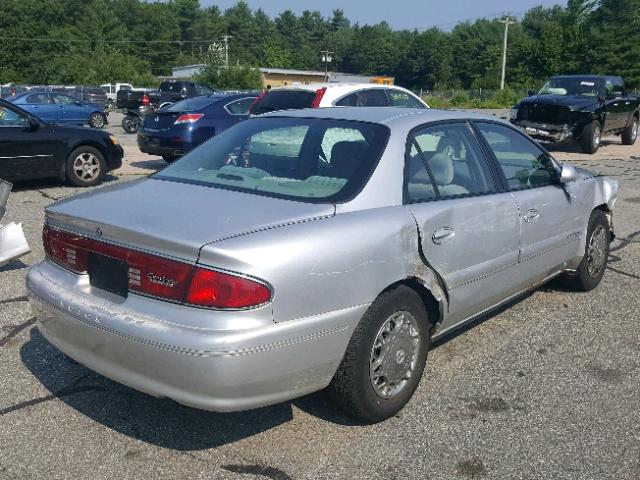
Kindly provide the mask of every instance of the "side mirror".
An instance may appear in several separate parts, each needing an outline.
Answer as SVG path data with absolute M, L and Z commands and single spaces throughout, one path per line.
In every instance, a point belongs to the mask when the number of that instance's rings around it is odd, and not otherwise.
M 31 117 L 29 117 L 28 128 L 30 131 L 34 131 L 38 129 L 40 127 L 40 123 L 35 118 Z
M 536 91 L 534 90 L 528 90 L 527 96 L 528 94 L 528 96 L 532 96 L 536 95 Z
M 561 166 L 560 182 L 564 184 L 571 182 L 576 180 L 577 176 L 577 172 L 574 166 L 570 164 L 565 162 Z
M 84 104 L 80 101 L 76 101 L 75 104 L 79 106 L 81 106 Z

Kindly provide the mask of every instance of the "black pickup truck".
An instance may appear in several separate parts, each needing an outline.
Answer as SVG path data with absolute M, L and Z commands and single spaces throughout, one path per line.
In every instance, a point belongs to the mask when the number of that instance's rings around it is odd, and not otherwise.
M 623 79 L 615 76 L 569 75 L 551 77 L 538 93 L 530 92 L 529 96 L 514 106 L 511 112 L 511 122 L 521 128 L 529 135 L 542 143 L 580 143 L 585 153 L 595 153 L 600 146 L 602 134 L 619 135 L 624 145 L 632 145 L 636 141 L 640 119 L 640 97 L 626 95 Z
M 215 93 L 213 89 L 205 84 L 188 81 L 163 81 L 157 91 L 145 91 L 121 90 L 117 91 L 116 107 L 128 110 L 135 110 L 142 106 L 146 106 L 150 104 L 157 107 L 170 103 L 174 103 L 189 98 L 204 95 L 211 95 Z

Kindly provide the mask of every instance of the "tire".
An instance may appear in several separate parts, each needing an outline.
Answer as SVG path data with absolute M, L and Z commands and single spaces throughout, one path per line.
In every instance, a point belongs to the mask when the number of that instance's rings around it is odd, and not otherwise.
M 72 151 L 67 159 L 66 166 L 66 176 L 68 180 L 73 186 L 80 187 L 89 187 L 101 183 L 106 173 L 106 164 L 103 156 L 96 148 L 88 146 L 81 146 Z
M 125 115 L 122 120 L 121 125 L 125 132 L 131 134 L 136 133 L 138 129 L 138 122 L 139 124 L 138 118 L 132 115 Z
M 89 121 L 89 125 L 93 128 L 102 129 L 106 126 L 107 122 L 106 118 L 101 114 L 97 112 L 95 112 L 90 116 Z
M 597 152 L 600 146 L 601 139 L 602 133 L 602 128 L 600 122 L 595 119 L 592 123 L 587 125 L 583 128 L 581 144 L 584 153 L 593 154 Z
M 176 160 L 177 160 L 178 157 L 173 156 L 169 155 L 163 155 L 162 157 L 164 161 L 168 164 L 170 164 Z
M 598 286 L 602 279 L 606 269 L 611 237 L 609 223 L 605 213 L 600 210 L 594 210 L 590 217 L 588 226 L 584 256 L 575 274 L 565 274 L 563 282 L 566 286 L 574 290 L 587 292 Z
M 401 285 L 380 295 L 369 308 L 360 321 L 351 338 L 342 361 L 328 388 L 328 392 L 335 403 L 349 415 L 367 423 L 380 422 L 394 415 L 402 409 L 410 399 L 418 385 L 423 373 L 429 348 L 432 327 L 427 311 L 421 298 L 416 291 L 405 285 Z M 381 336 L 386 339 L 386 343 L 380 343 Z M 377 370 L 372 365 L 380 363 Z M 403 372 L 411 373 L 407 376 L 402 375 Z
M 638 116 L 634 115 L 631 124 L 626 128 L 622 134 L 621 138 L 624 145 L 634 145 L 638 136 L 639 120 Z

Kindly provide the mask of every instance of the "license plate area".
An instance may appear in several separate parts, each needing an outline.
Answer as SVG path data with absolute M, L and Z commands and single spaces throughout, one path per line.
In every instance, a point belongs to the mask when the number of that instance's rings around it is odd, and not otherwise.
M 95 287 L 122 297 L 126 298 L 128 294 L 128 265 L 126 262 L 102 255 L 90 251 L 88 261 L 88 271 L 91 286 Z

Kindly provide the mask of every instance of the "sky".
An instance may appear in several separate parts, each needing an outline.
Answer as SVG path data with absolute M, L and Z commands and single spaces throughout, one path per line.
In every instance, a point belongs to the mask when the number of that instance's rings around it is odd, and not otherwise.
M 437 25 L 444 30 L 450 30 L 456 23 L 466 20 L 474 20 L 481 17 L 494 18 L 508 12 L 520 18 L 526 11 L 538 5 L 548 7 L 558 4 L 565 5 L 567 0 L 409 0 L 285 0 L 245 0 L 253 10 L 261 8 L 272 18 L 288 8 L 298 14 L 305 10 L 318 10 L 325 16 L 330 16 L 334 9 L 341 8 L 353 23 L 372 24 L 385 20 L 395 29 L 425 29 Z M 203 6 L 217 5 L 222 10 L 234 5 L 238 0 L 200 0 Z

